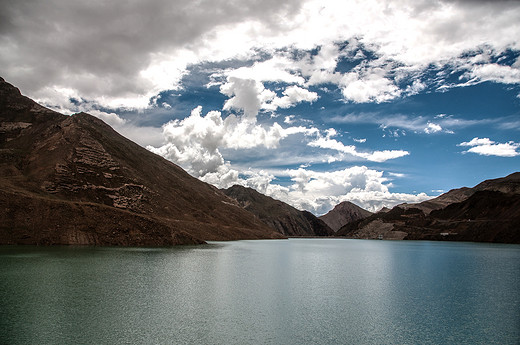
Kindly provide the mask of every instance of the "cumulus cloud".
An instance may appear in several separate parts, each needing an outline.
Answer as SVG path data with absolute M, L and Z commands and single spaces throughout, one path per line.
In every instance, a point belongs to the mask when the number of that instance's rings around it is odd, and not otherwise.
M 296 116 L 294 115 L 289 115 L 284 118 L 284 123 L 289 124 L 290 124 L 294 123 L 295 119 Z
M 260 109 L 264 106 L 266 102 L 271 100 L 275 97 L 275 93 L 269 90 L 266 90 L 261 82 L 251 79 L 242 79 L 234 77 L 229 77 L 226 83 L 220 87 L 220 92 L 229 97 L 230 97 L 225 103 L 223 109 L 228 110 L 236 109 L 237 110 L 242 110 L 247 117 L 256 117 Z
M 225 101 L 223 110 L 242 110 L 247 118 L 255 118 L 260 110 L 276 111 L 279 108 L 290 108 L 301 102 L 312 102 L 318 99 L 318 94 L 295 85 L 290 86 L 285 89 L 282 97 L 277 97 L 276 93 L 265 88 L 262 82 L 252 79 L 243 79 L 235 77 L 228 77 L 226 82 L 220 86 L 220 92 L 230 98 Z
M 300 209 L 308 210 L 319 215 L 327 212 L 342 201 L 351 201 L 371 211 L 376 211 L 385 206 L 391 207 L 404 202 L 420 202 L 432 198 L 424 193 L 417 194 L 393 193 L 389 191 L 389 180 L 383 176 L 383 172 L 371 169 L 364 166 L 355 166 L 341 170 L 325 172 L 320 172 L 302 168 L 284 171 L 284 175 L 289 177 L 293 183 L 288 187 L 274 187 L 271 183 L 264 189 L 265 193 L 280 200 L 287 202 Z
M 428 134 L 430 134 L 440 132 L 442 131 L 442 127 L 439 125 L 434 123 L 428 122 L 425 128 L 424 127 L 424 132 Z
M 476 153 L 476 154 L 488 156 L 511 157 L 519 156 L 520 152 L 516 151 L 520 148 L 520 143 L 510 141 L 506 143 L 497 143 L 493 141 L 488 138 L 482 138 L 475 137 L 471 141 L 467 142 L 463 142 L 459 144 L 459 146 L 470 147 L 466 152 Z
M 232 175 L 234 179 L 227 179 L 225 184 L 220 181 L 214 180 L 222 188 L 226 188 L 234 184 L 238 184 L 252 188 L 262 193 L 287 203 L 301 210 L 308 210 L 317 215 L 325 214 L 341 201 L 350 201 L 366 209 L 374 212 L 384 207 L 392 207 L 398 204 L 421 202 L 432 198 L 425 193 L 413 194 L 389 192 L 390 180 L 384 176 L 384 172 L 361 166 L 354 166 L 346 169 L 326 172 L 320 172 L 301 167 L 297 169 L 289 169 L 282 171 L 271 172 L 263 170 L 254 171 L 250 170 L 243 172 L 240 178 L 233 169 L 225 176 Z M 292 183 L 288 186 L 282 186 L 275 183 L 276 176 L 289 178 Z
M 402 91 L 389 79 L 385 77 L 382 69 L 373 69 L 369 74 L 360 76 L 358 73 L 353 72 L 345 74 L 340 81 L 342 92 L 346 100 L 358 103 L 375 102 L 379 103 L 391 100 L 400 96 Z
M 270 104 L 274 106 L 273 109 L 274 110 L 279 107 L 280 108 L 289 108 L 299 103 L 304 102 L 308 102 L 312 103 L 318 99 L 318 95 L 316 92 L 312 92 L 298 86 L 290 86 L 283 91 L 283 97 L 275 98 Z
M 267 60 L 254 62 L 252 66 L 245 66 L 237 68 L 229 68 L 223 71 L 216 72 L 212 74 L 212 79 L 218 79 L 224 76 L 242 79 L 251 79 L 260 82 L 283 82 L 289 84 L 296 84 L 300 85 L 304 84 L 305 80 L 299 73 L 299 68 L 293 59 L 283 52 L 278 52 Z
M 248 149 L 259 147 L 270 149 L 276 148 L 281 140 L 288 136 L 300 133 L 308 135 L 314 134 L 317 130 L 313 128 L 299 127 L 293 127 L 283 128 L 276 122 L 270 126 L 262 126 L 256 123 L 256 117 L 252 117 L 250 112 L 244 113 L 248 115 L 239 116 L 232 114 L 224 119 L 219 111 L 211 111 L 202 117 L 202 106 L 193 109 L 189 116 L 181 120 L 173 120 L 162 126 L 162 136 L 165 143 L 159 147 L 148 146 L 150 150 L 180 165 L 194 176 L 204 179 L 213 179 L 219 176 L 228 174 L 230 170 L 229 165 L 224 159 L 220 150 L 224 148 L 233 149 Z

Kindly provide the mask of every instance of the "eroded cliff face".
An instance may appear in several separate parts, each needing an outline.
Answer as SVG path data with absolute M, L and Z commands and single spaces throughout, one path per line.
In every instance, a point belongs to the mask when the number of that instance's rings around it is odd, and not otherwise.
M 164 245 L 201 243 L 206 240 L 226 240 L 282 237 L 248 212 L 230 202 L 229 198 L 215 188 L 192 177 L 180 168 L 123 137 L 102 121 L 85 113 L 68 116 L 62 115 L 40 106 L 20 94 L 18 90 L 1 79 L 0 87 L 0 243 L 128 245 Z

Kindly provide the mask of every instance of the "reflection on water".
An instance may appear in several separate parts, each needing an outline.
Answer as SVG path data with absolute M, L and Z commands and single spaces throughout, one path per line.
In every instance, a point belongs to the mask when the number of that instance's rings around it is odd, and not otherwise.
M 331 239 L 292 239 L 275 241 L 244 241 L 175 248 L 10 247 L 0 246 L 0 343 L 13 344 L 292 344 L 339 344 L 356 343 L 421 344 L 454 343 L 483 344 L 517 344 L 520 340 L 520 246 L 463 243 L 370 241 Z

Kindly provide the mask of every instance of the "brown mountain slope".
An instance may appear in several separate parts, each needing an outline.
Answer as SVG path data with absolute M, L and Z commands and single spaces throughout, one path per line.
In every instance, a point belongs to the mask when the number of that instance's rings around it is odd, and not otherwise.
M 463 188 L 451 191 L 437 198 L 438 203 L 429 204 L 424 208 L 425 203 L 406 205 L 398 205 L 388 212 L 371 216 L 365 219 L 348 224 L 338 231 L 337 235 L 358 238 L 376 238 L 380 237 L 392 239 L 419 239 L 442 240 L 479 241 L 491 242 L 520 243 L 520 173 L 517 172 L 503 178 L 487 180 L 472 188 Z M 432 210 L 432 204 L 437 208 Z
M 123 137 L 99 119 L 83 113 L 70 116 L 61 115 L 38 105 L 2 79 L 0 83 L 0 243 L 134 245 L 168 245 L 186 243 L 201 243 L 206 240 L 222 240 L 282 237 L 245 210 L 232 204 L 229 199 L 217 189 L 192 177 L 179 167 Z
M 395 230 L 402 231 L 408 233 L 407 239 L 429 239 L 440 240 L 444 239 L 466 241 L 520 243 L 520 194 L 508 194 L 498 191 L 485 190 L 476 192 L 467 199 L 461 202 L 451 204 L 440 210 L 432 211 L 428 216 L 410 219 L 403 224 L 398 225 Z
M 225 194 L 234 199 L 246 210 L 254 214 L 263 222 L 284 235 L 289 236 L 329 236 L 335 234 L 326 224 L 311 213 L 306 211 L 300 211 L 293 207 L 285 203 L 262 194 L 253 189 L 235 185 L 223 191 Z
M 472 188 L 464 187 L 458 189 L 454 189 L 433 199 L 416 204 L 402 204 L 397 206 L 404 208 L 416 208 L 421 209 L 424 213 L 429 214 L 431 211 L 441 209 L 453 203 L 461 202 L 469 198 L 470 196 L 479 191 L 498 191 L 506 193 L 520 194 L 520 172 L 516 172 L 502 178 L 492 179 L 484 181 Z
M 319 217 L 322 220 L 330 227 L 335 231 L 337 231 L 343 226 L 351 222 L 368 217 L 373 214 L 372 213 L 348 201 L 344 201 L 337 205 L 330 211 L 326 214 Z

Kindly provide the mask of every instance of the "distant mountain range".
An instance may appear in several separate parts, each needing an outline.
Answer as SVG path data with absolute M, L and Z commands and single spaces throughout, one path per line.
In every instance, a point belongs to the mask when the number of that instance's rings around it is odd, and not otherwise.
M 436 198 L 417 204 L 405 204 L 399 205 L 386 212 L 380 212 L 366 218 L 345 225 L 337 232 L 337 236 L 344 236 L 352 238 L 373 238 L 423 240 L 446 240 L 520 243 L 520 171 L 506 177 L 485 181 L 472 188 L 462 188 L 452 190 Z
M 52 111 L 21 95 L 17 89 L 0 78 L 0 244 L 66 244 L 160 246 L 178 244 L 195 244 L 210 240 L 226 240 L 272 238 L 284 238 L 281 234 L 268 226 L 217 189 L 191 176 L 179 167 L 123 137 L 102 121 L 85 113 L 67 116 Z
M 236 185 L 222 191 L 227 195 L 237 201 L 241 207 L 257 216 L 262 221 L 282 234 L 286 236 L 330 236 L 334 235 L 334 231 L 323 221 L 319 219 L 311 213 L 307 211 L 301 211 L 285 203 L 264 195 L 251 188 Z
M 222 191 L 191 176 L 178 166 L 152 153 L 120 135 L 102 121 L 85 113 L 66 116 L 41 106 L 21 94 L 19 90 L 0 78 L 0 244 L 37 244 L 42 245 L 65 244 L 145 246 L 165 246 L 177 244 L 198 244 L 210 240 L 262 239 L 292 236 L 342 236 L 347 238 L 452 240 L 520 243 L 520 172 L 503 178 L 485 181 L 472 188 L 455 189 L 436 198 L 417 204 L 404 204 L 373 214 L 349 202 L 342 202 L 327 214 L 318 218 L 309 212 L 300 210 L 246 187 L 235 186 Z

